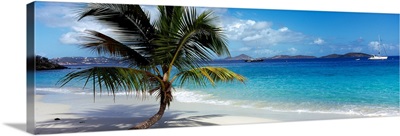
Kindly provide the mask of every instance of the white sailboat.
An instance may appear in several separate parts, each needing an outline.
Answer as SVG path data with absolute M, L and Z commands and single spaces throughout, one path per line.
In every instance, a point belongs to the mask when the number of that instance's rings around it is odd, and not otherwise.
M 389 57 L 385 56 L 381 56 L 381 41 L 380 36 L 377 38 L 379 39 L 378 44 L 379 45 L 377 45 L 379 50 L 377 55 L 373 55 L 367 59 L 372 60 L 385 60 Z M 382 47 L 384 50 L 384 51 L 386 55 L 386 51 L 384 47 L 382 45 Z
M 385 56 L 380 56 L 374 55 L 369 58 L 367 59 L 372 60 L 385 60 L 389 57 Z

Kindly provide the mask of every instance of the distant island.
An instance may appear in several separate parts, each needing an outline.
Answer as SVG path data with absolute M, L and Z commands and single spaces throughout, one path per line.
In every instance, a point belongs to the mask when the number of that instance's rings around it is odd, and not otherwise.
M 54 58 L 50 60 L 51 62 L 56 63 L 62 65 L 81 65 L 98 64 L 119 64 L 124 62 L 120 59 L 115 58 L 99 57 L 60 57 L 58 58 Z
M 319 57 L 322 58 L 361 58 L 373 56 L 368 54 L 362 53 L 348 53 L 343 55 L 337 54 L 333 54 L 325 56 Z
M 314 56 L 299 55 L 292 56 L 288 55 L 278 55 L 274 56 L 268 59 L 307 59 L 318 58 Z
M 244 54 L 240 54 L 240 55 L 233 57 L 228 57 L 224 59 L 226 60 L 248 60 L 253 59 L 253 58 L 249 56 Z
M 119 58 L 97 57 L 62 57 L 49 59 L 42 57 L 38 57 L 42 59 L 40 59 L 35 62 L 41 62 L 36 64 L 37 68 L 37 69 L 41 70 L 48 69 L 60 69 L 67 68 L 64 66 L 73 65 L 81 65 L 102 64 L 121 64 L 125 62 Z M 371 55 L 363 53 L 357 53 L 351 52 L 353 53 L 341 54 L 332 54 L 320 57 L 304 55 L 278 55 L 271 57 L 267 57 L 255 58 L 248 56 L 250 55 L 243 54 L 233 57 L 229 57 L 222 59 L 225 60 L 253 60 L 251 61 L 258 60 L 279 59 L 308 59 L 323 58 L 327 59 L 334 58 L 359 58 L 370 57 Z
M 67 67 L 61 65 L 56 63 L 51 62 L 48 58 L 40 56 L 36 56 L 35 59 L 36 64 L 35 65 L 35 69 L 38 70 L 45 70 L 60 69 L 66 69 Z
M 324 58 L 366 58 L 372 56 L 372 55 L 364 53 L 360 53 L 352 52 L 351 53 L 341 54 L 332 54 L 324 56 L 318 57 L 314 56 L 302 55 L 292 55 L 294 56 L 288 55 L 278 55 L 271 57 L 265 57 L 257 58 L 253 58 L 245 54 L 241 54 L 237 56 L 233 57 L 229 57 L 224 59 L 225 60 L 246 60 L 261 59 L 265 60 L 268 59 L 307 59 Z

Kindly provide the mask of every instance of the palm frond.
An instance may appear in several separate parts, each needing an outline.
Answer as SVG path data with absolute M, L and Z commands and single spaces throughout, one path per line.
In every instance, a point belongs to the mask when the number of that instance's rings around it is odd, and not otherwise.
M 87 8 L 82 11 L 78 20 L 88 17 L 92 17 L 97 20 L 101 23 L 107 25 L 117 35 L 114 35 L 117 40 L 127 46 L 134 49 L 138 53 L 147 58 L 150 59 L 154 45 L 151 44 L 151 42 L 155 37 L 155 30 L 154 26 L 150 22 L 149 16 L 139 5 L 121 4 L 112 4 L 96 3 L 92 3 L 94 4 L 89 4 Z
M 213 17 L 211 11 L 203 12 L 202 14 L 198 15 L 195 8 L 185 8 L 181 16 L 176 17 L 172 16 L 173 19 L 168 19 L 175 25 L 162 25 L 165 29 L 164 35 L 159 35 L 157 39 L 161 46 L 155 49 L 155 56 L 161 58 L 166 61 L 171 69 L 173 65 L 179 69 L 189 69 L 193 68 L 200 67 L 202 63 L 208 62 L 213 59 L 214 55 L 220 56 L 225 55 L 229 56 L 230 55 L 229 51 L 227 47 L 225 35 L 223 34 L 221 29 L 217 27 L 214 23 L 215 17 Z M 166 31 L 167 30 L 174 30 L 172 31 Z M 173 27 L 175 28 L 168 28 Z
M 216 82 L 229 82 L 238 81 L 243 83 L 247 79 L 241 75 L 235 73 L 235 72 L 231 71 L 228 69 L 220 67 L 214 67 L 208 66 L 206 67 L 201 67 L 192 69 L 178 73 L 172 80 L 171 82 L 175 82 L 173 81 L 177 80 L 181 81 L 179 83 L 181 86 L 186 83 L 191 83 L 202 86 L 206 86 L 208 82 L 209 83 L 214 87 Z
M 133 39 L 133 37 L 139 37 L 143 38 L 147 41 L 152 38 L 150 37 L 154 33 L 154 29 L 150 22 L 149 16 L 139 5 L 123 4 L 111 4 L 97 3 L 93 3 L 88 5 L 87 10 L 83 11 L 78 20 L 86 17 L 91 16 L 95 18 L 105 24 L 117 29 L 117 32 L 124 34 L 132 38 L 127 39 Z
M 150 64 L 150 62 L 143 56 L 135 50 L 127 46 L 108 36 L 96 31 L 92 30 L 85 30 L 85 32 L 89 35 L 84 37 L 83 38 L 84 42 L 82 44 L 83 48 L 87 48 L 98 53 L 99 54 L 108 54 L 114 56 L 122 57 L 128 60 L 129 60 L 135 64 L 141 66 L 145 66 Z
M 155 50 L 154 57 L 156 60 L 154 61 L 160 64 L 169 64 L 170 61 L 173 56 L 174 50 L 175 48 L 176 50 L 176 43 L 178 42 L 176 38 L 172 38 L 178 33 L 179 33 L 179 25 L 184 12 L 184 8 L 183 7 L 175 6 L 158 6 L 158 8 L 160 15 L 156 20 L 154 25 L 157 29 L 156 28 L 157 38 L 152 42 L 156 45 Z
M 230 54 L 226 42 L 226 36 L 222 33 L 222 29 L 217 27 L 214 23 L 215 17 L 213 17 L 211 11 L 206 11 L 199 15 L 195 18 L 192 18 L 197 14 L 195 9 L 187 9 L 189 10 L 184 17 L 184 22 L 182 25 L 184 37 L 180 42 L 184 48 L 192 50 L 192 52 L 186 52 L 185 56 L 191 56 L 194 58 L 202 60 L 207 60 L 211 59 L 212 55 L 215 54 L 218 56 L 224 55 L 229 56 Z M 199 53 L 202 56 L 198 56 Z
M 183 7 L 177 6 L 158 6 L 158 9 L 160 13 L 159 19 L 155 21 L 155 26 L 157 26 L 158 34 L 159 32 L 162 36 L 163 35 L 173 36 L 173 34 L 178 33 L 179 29 L 179 25 L 184 12 L 185 11 Z
M 87 69 L 81 71 L 73 72 L 69 73 L 58 81 L 57 85 L 63 86 L 72 81 L 73 80 L 85 80 L 83 87 L 85 87 L 91 80 L 93 83 L 93 92 L 95 96 L 96 90 L 96 85 L 101 93 L 104 88 L 108 92 L 113 94 L 115 96 L 116 93 L 120 91 L 131 93 L 136 92 L 137 95 L 144 95 L 148 91 L 154 88 L 159 87 L 164 87 L 160 79 L 152 74 L 146 71 L 135 69 L 119 67 L 95 67 Z

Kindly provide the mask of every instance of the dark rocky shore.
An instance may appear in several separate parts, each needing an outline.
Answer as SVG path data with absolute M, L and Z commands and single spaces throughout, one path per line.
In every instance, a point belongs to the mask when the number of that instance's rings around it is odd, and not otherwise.
M 67 67 L 54 63 L 50 62 L 48 58 L 40 56 L 36 56 L 35 60 L 36 62 L 35 69 L 38 70 L 45 70 L 60 69 L 66 69 Z

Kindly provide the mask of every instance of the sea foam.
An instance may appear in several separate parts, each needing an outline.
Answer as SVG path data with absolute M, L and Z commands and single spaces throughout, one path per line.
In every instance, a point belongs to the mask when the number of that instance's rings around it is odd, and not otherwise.
M 399 108 L 394 107 L 380 106 L 375 106 L 345 105 L 329 105 L 317 103 L 312 103 L 308 102 L 304 103 L 277 102 L 268 101 L 246 100 L 224 99 L 214 95 L 205 92 L 193 90 L 189 90 L 184 88 L 177 88 L 173 90 L 174 100 L 185 103 L 196 103 L 233 106 L 243 108 L 245 109 L 248 108 L 280 112 L 310 113 L 342 114 L 351 115 L 365 116 L 369 117 L 386 116 L 399 116 L 400 114 Z M 36 94 L 50 94 L 54 93 L 61 94 L 92 95 L 93 95 L 93 89 L 73 88 L 36 88 Z M 138 95 L 134 92 L 127 93 L 122 91 L 114 94 L 118 96 L 123 95 Z M 106 92 L 103 92 L 101 95 L 111 95 Z M 146 94 L 146 96 L 151 96 L 150 94 Z M 100 95 L 98 92 L 97 95 Z

